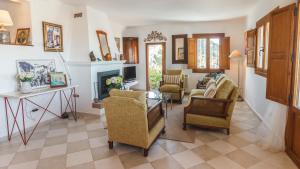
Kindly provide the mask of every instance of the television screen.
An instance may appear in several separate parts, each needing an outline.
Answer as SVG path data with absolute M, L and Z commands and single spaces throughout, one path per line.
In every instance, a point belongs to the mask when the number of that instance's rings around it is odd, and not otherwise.
M 124 67 L 123 72 L 124 79 L 125 83 L 127 81 L 132 81 L 136 79 L 136 66 L 131 66 L 129 67 Z

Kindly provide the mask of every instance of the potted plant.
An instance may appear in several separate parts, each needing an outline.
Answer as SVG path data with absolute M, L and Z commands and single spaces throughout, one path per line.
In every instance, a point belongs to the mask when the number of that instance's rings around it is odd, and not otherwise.
M 34 77 L 34 74 L 31 72 L 20 72 L 22 73 L 18 74 L 18 77 L 21 82 L 21 87 L 20 89 L 21 93 L 31 93 L 32 91 L 31 83 Z
M 107 90 L 110 91 L 112 89 L 121 89 L 123 84 L 123 80 L 122 76 L 114 76 L 116 77 L 112 77 L 106 80 L 106 82 Z

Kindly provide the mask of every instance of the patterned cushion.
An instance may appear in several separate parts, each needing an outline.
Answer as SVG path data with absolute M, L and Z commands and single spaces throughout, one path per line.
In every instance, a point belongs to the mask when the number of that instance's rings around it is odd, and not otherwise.
M 210 87 L 210 85 L 215 84 L 216 84 L 216 83 L 214 79 L 210 79 L 207 83 L 206 85 L 206 89 Z
M 215 84 L 211 84 L 206 90 L 204 94 L 204 97 L 210 98 L 214 98 L 215 95 L 217 91 L 216 85 Z
M 179 76 L 181 75 L 164 75 L 164 83 L 167 84 L 180 84 L 181 77 Z

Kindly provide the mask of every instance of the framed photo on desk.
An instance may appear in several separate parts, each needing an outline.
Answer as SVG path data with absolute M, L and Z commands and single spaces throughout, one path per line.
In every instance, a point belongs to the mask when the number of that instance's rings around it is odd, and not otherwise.
M 67 85 L 67 80 L 66 75 L 62 72 L 52 72 L 54 73 L 50 73 L 50 86 L 51 88 L 62 87 L 66 87 Z

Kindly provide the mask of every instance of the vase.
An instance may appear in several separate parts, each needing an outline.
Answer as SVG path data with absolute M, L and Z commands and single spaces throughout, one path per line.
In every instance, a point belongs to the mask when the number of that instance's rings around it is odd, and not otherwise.
M 33 92 L 32 91 L 31 82 L 22 82 L 20 92 L 21 90 L 21 93 L 25 94 Z

